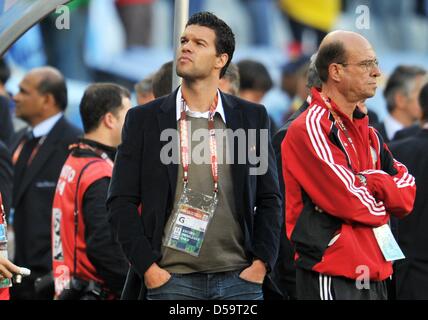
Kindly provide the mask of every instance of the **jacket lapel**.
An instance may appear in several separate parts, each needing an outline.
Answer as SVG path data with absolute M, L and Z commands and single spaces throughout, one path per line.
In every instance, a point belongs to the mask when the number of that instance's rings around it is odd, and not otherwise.
M 31 163 L 26 169 L 21 183 L 17 192 L 16 197 L 14 200 L 14 204 L 19 203 L 20 199 L 30 184 L 48 160 L 51 155 L 55 150 L 57 142 L 61 137 L 62 132 L 65 124 L 65 120 L 63 116 L 55 125 L 49 133 L 46 138 L 46 139 L 40 147 L 34 158 Z
M 235 199 L 241 199 L 243 194 L 244 181 L 246 169 L 246 164 L 239 164 L 239 155 L 238 153 L 240 149 L 238 143 L 238 139 L 234 139 L 233 143 L 233 147 L 234 161 L 232 165 L 232 174 L 234 193 Z M 243 123 L 243 118 L 242 111 L 225 95 L 222 92 L 221 95 L 222 101 L 225 114 L 227 128 L 232 130 L 234 132 L 238 129 L 245 129 Z M 237 212 L 241 213 L 242 208 L 237 208 Z M 236 200 L 236 205 L 241 202 Z M 244 147 L 245 152 L 248 151 Z M 245 160 L 247 155 L 245 153 Z
M 158 120 L 160 132 L 158 133 L 160 134 L 167 129 L 173 129 L 177 130 L 176 107 L 176 97 L 178 89 L 176 89 L 173 93 L 168 96 L 160 107 L 158 113 Z M 174 197 L 176 188 L 178 169 L 178 159 L 174 159 L 173 162 L 166 165 L 168 173 L 169 181 L 171 187 L 172 197 Z M 161 141 L 161 148 L 165 145 L 171 141 Z M 179 145 L 177 145 L 175 150 L 179 150 Z M 178 140 L 178 134 L 177 137 Z

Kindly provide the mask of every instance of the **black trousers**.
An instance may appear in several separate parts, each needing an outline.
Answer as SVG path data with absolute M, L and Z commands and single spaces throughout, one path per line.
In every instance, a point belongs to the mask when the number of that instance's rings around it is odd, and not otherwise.
M 302 269 L 298 267 L 296 271 L 297 299 L 300 300 L 387 300 L 387 287 L 385 281 L 370 281 L 366 284 L 357 282 L 356 280 L 350 279 L 343 277 L 323 275 L 319 273 Z

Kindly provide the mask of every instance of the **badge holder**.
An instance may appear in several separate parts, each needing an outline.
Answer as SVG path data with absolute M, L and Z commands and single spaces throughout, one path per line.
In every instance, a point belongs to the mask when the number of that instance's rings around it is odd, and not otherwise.
M 214 192 L 213 196 L 208 195 L 193 191 L 186 186 L 178 203 L 177 209 L 174 213 L 172 223 L 165 239 L 166 239 L 164 245 L 167 247 L 184 252 L 196 257 L 199 256 L 200 250 L 202 246 L 208 226 L 211 221 L 218 203 L 217 193 Z
M 4 211 L 3 205 L 1 205 L 0 210 L 0 256 L 5 259 L 8 259 L 7 242 L 8 244 L 7 235 L 7 226 L 6 217 Z M 0 277 L 0 289 L 5 288 L 11 287 L 12 283 L 11 279 L 4 277 Z M 1 197 L 0 200 L 1 202 Z
M 405 257 L 402 251 L 396 241 L 394 237 L 388 224 L 386 224 L 379 227 L 373 229 L 374 234 L 382 253 L 386 261 L 394 261 L 406 258 Z

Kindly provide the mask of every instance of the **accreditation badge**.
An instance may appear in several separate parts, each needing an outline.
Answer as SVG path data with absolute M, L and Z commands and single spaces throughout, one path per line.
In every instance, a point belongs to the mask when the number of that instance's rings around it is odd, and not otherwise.
M 7 229 L 6 224 L 0 224 L 0 241 L 7 241 Z
M 398 260 L 406 258 L 403 253 L 395 239 L 388 224 L 385 224 L 381 226 L 373 229 L 375 237 L 382 252 L 386 261 L 393 261 Z
M 167 247 L 187 253 L 193 256 L 199 256 L 200 251 L 206 234 L 207 229 L 213 217 L 218 201 L 216 194 L 212 196 L 193 191 L 186 187 L 178 203 L 177 208 L 173 215 L 173 221 L 167 234 L 164 245 Z

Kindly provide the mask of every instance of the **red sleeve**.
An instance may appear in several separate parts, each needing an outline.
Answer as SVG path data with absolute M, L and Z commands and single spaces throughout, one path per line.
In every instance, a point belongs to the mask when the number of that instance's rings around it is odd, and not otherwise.
M 370 170 L 362 172 L 367 179 L 367 183 L 368 187 L 376 198 L 383 201 L 388 212 L 400 218 L 401 218 L 410 213 L 413 208 L 416 192 L 415 178 L 409 174 L 407 168 L 401 163 L 394 159 L 394 167 L 398 173 L 392 176 L 381 170 Z
M 359 223 L 376 227 L 387 223 L 389 219 L 384 203 L 377 200 L 367 187 L 363 186 L 353 172 L 349 170 L 344 153 L 338 147 L 332 143 L 328 137 L 332 125 L 328 117 L 328 111 L 320 107 L 309 108 L 308 113 L 302 115 L 290 128 L 282 144 L 283 170 L 288 172 L 284 176 L 290 175 L 295 179 L 316 205 L 327 213 L 342 219 L 349 223 Z M 285 184 L 287 190 L 287 178 Z
M 4 288 L 0 289 L 0 301 L 7 300 L 9 300 L 9 288 Z

